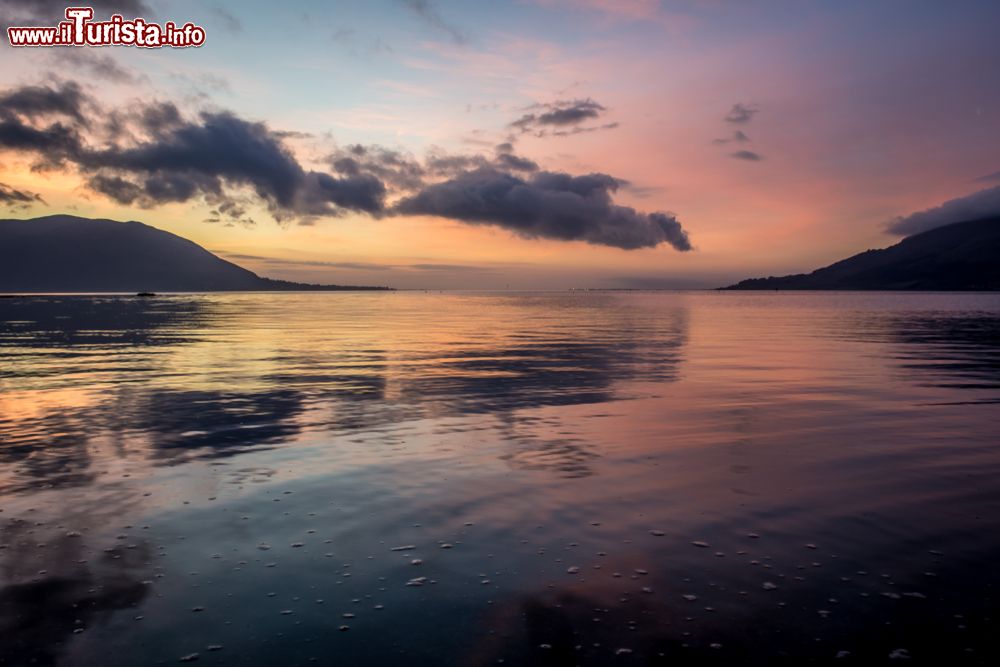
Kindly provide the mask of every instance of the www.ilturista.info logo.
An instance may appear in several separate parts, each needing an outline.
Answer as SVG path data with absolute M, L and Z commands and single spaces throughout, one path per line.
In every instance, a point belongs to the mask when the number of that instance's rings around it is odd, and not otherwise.
M 206 32 L 204 28 L 189 22 L 180 27 L 171 20 L 162 25 L 145 21 L 142 17 L 126 21 L 121 15 L 115 14 L 106 21 L 92 21 L 94 14 L 92 7 L 70 7 L 65 10 L 66 21 L 60 21 L 55 27 L 8 27 L 7 31 L 10 44 L 16 47 L 71 46 L 102 46 L 121 45 L 148 48 L 172 47 L 177 48 L 201 46 L 205 42 Z

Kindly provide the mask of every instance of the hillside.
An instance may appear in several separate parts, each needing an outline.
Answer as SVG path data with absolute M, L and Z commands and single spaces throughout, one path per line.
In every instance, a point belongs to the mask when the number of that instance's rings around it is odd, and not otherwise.
M 1000 217 L 951 224 L 908 237 L 888 248 L 867 251 L 806 274 L 749 279 L 722 289 L 741 290 L 939 290 L 1000 290 Z
M 125 222 L 60 215 L 24 220 L 0 220 L 0 292 L 141 292 L 344 290 L 365 290 L 386 288 L 303 284 L 265 278 L 215 255 L 193 242 L 171 233 L 135 221 Z

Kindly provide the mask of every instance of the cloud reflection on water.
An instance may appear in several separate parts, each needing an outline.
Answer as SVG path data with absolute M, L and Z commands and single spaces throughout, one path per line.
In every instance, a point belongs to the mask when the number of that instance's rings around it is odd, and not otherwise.
M 306 427 L 330 434 L 374 431 L 425 418 L 495 415 L 506 425 L 512 451 L 503 457 L 513 465 L 530 469 L 552 469 L 571 476 L 588 474 L 587 461 L 598 455 L 576 440 L 515 433 L 520 411 L 543 407 L 602 403 L 620 398 L 618 385 L 626 380 L 669 382 L 676 379 L 686 337 L 686 314 L 682 308 L 647 315 L 648 321 L 630 322 L 633 313 L 595 310 L 592 301 L 568 301 L 559 296 L 532 298 L 513 307 L 524 320 L 508 322 L 497 340 L 460 327 L 431 347 L 393 353 L 372 347 L 381 328 L 388 326 L 382 313 L 364 313 L 370 336 L 358 338 L 359 349 L 311 348 L 291 332 L 276 335 L 288 345 L 259 372 L 255 360 L 230 356 L 216 360 L 220 347 L 232 345 L 228 331 L 248 332 L 254 325 L 241 311 L 212 300 L 186 297 L 147 299 L 95 297 L 44 297 L 10 300 L 0 335 L 0 349 L 13 363 L 7 365 L 6 382 L 14 386 L 27 380 L 44 385 L 46 375 L 56 376 L 55 385 L 73 377 L 81 395 L 91 394 L 77 405 L 62 402 L 29 417 L 0 413 L 8 434 L 0 459 L 16 464 L 26 481 L 5 488 L 24 491 L 33 484 L 78 485 L 94 481 L 90 471 L 95 455 L 137 457 L 164 462 L 195 458 L 216 458 L 292 442 Z M 530 323 L 540 308 L 557 308 L 560 318 L 536 326 Z M 215 376 L 207 387 L 198 374 Z M 142 352 L 149 345 L 159 348 L 152 354 Z M 197 366 L 201 357 L 212 366 Z
M 989 415 L 980 405 L 997 388 L 998 317 L 987 310 L 882 309 L 855 295 L 859 309 L 829 304 L 845 296 L 541 294 L 513 295 L 180 295 L 143 301 L 123 298 L 126 319 L 116 333 L 113 299 L 76 297 L 6 310 L 0 329 L 0 524 L 7 553 L 0 553 L 0 654 L 52 664 L 64 655 L 92 657 L 111 636 L 125 646 L 117 665 L 139 656 L 171 660 L 219 640 L 229 659 L 260 665 L 280 654 L 296 665 L 317 653 L 390 662 L 404 645 L 412 658 L 473 664 L 599 664 L 659 656 L 700 665 L 727 660 L 735 650 L 772 665 L 781 651 L 814 656 L 816 636 L 838 627 L 832 641 L 882 652 L 888 640 L 928 650 L 911 632 L 886 633 L 883 616 L 927 626 L 960 613 L 982 618 L 961 565 L 996 553 L 981 518 L 996 501 Z M 344 605 L 318 605 L 316 598 L 364 601 L 349 634 L 336 632 Z M 890 585 L 932 596 L 936 603 L 880 596 Z M 124 523 L 151 524 L 148 545 L 127 529 L 121 544 L 114 534 Z M 766 564 L 783 575 L 779 592 L 760 589 Z M 943 542 L 964 553 L 954 561 L 927 553 Z M 133 605 L 162 624 L 129 624 Z M 208 615 L 182 615 L 207 599 L 215 604 Z M 418 573 L 436 581 L 420 588 L 404 584 Z M 835 617 L 815 615 L 840 597 Z M 712 542 L 711 550 L 691 547 L 693 538 Z M 77 618 L 91 629 L 74 640 Z M 74 604 L 95 610 L 63 617 Z M 367 596 L 386 604 L 376 617 Z M 820 552 L 803 549 L 804 541 L 820 541 Z M 893 578 L 855 576 L 862 569 Z

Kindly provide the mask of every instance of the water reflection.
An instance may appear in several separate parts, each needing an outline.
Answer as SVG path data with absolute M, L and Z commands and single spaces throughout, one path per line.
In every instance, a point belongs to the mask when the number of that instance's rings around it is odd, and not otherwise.
M 960 389 L 1000 389 L 1000 315 L 983 312 L 956 316 L 945 313 L 913 314 L 893 318 L 890 323 L 894 340 L 900 345 L 903 367 L 925 376 L 937 386 Z M 999 396 L 992 401 L 1000 401 Z
M 152 436 L 153 458 L 172 459 L 186 455 L 214 458 L 234 455 L 247 449 L 280 444 L 289 441 L 299 430 L 296 418 L 304 410 L 302 395 L 293 391 L 276 389 L 264 392 L 244 392 L 157 390 L 123 398 L 108 406 L 109 414 L 125 415 L 127 430 Z
M 568 326 L 545 332 L 546 339 L 500 347 L 475 350 L 449 350 L 446 359 L 432 360 L 438 368 L 429 374 L 403 376 L 399 390 L 401 400 L 409 402 L 435 402 L 437 408 L 456 413 L 505 413 L 527 408 L 609 402 L 616 398 L 616 382 L 634 378 L 662 382 L 676 380 L 686 337 L 686 321 L 683 312 L 668 311 L 656 331 L 637 329 L 606 331 L 587 340 L 578 340 Z
M 988 390 L 1000 389 L 1000 316 L 990 311 L 906 311 L 899 312 L 859 312 L 846 319 L 848 326 L 845 338 L 866 343 L 879 342 L 886 344 L 893 358 L 899 360 L 898 368 L 901 373 L 926 386 L 955 389 Z M 992 396 L 978 396 L 973 402 L 984 403 L 1000 402 L 1000 396 L 994 392 Z
M 985 592 L 1000 585 L 993 563 L 1000 550 L 1000 415 L 993 407 L 1000 384 L 1000 297 L 987 295 L 435 294 L 176 295 L 157 299 L 44 297 L 0 301 L 0 664 L 169 664 L 191 654 L 208 664 L 463 664 L 826 664 L 845 651 L 862 664 L 881 663 L 899 648 L 925 664 L 993 664 L 996 609 Z
M 175 463 L 188 458 L 216 458 L 289 443 L 306 428 L 331 435 L 383 431 L 419 419 L 491 414 L 499 418 L 512 451 L 501 458 L 525 469 L 551 469 L 570 476 L 588 475 L 587 461 L 598 455 L 578 439 L 540 437 L 529 429 L 518 435 L 518 411 L 538 407 L 595 404 L 617 400 L 625 380 L 675 381 L 686 337 L 686 310 L 675 307 L 660 313 L 607 312 L 591 300 L 566 302 L 564 297 L 537 297 L 512 305 L 516 316 L 557 306 L 560 316 L 538 326 L 516 318 L 485 336 L 460 320 L 443 329 L 435 347 L 421 346 L 391 355 L 372 346 L 387 325 L 382 313 L 361 312 L 364 328 L 347 346 L 313 346 L 284 332 L 273 332 L 281 352 L 270 350 L 257 358 L 236 354 L 219 361 L 219 348 L 233 349 L 254 333 L 260 317 L 271 325 L 290 314 L 279 300 L 266 301 L 250 311 L 208 298 L 179 296 L 148 299 L 121 297 L 43 297 L 12 300 L 0 333 L 0 348 L 6 359 L 6 382 L 13 387 L 49 374 L 53 385 L 39 384 L 41 394 L 12 394 L 0 415 L 7 434 L 0 460 L 14 464 L 20 480 L 6 486 L 7 491 L 27 490 L 37 484 L 78 485 L 93 482 L 93 456 L 138 457 Z M 315 314 L 320 327 L 338 325 L 332 315 Z M 141 353 L 146 346 L 161 347 L 152 355 Z M 579 331 L 591 330 L 583 341 Z
M 65 354 L 89 348 L 110 348 L 132 346 L 171 345 L 196 340 L 197 329 L 211 317 L 207 301 L 186 297 L 158 298 L 53 296 L 12 298 L 0 300 L 0 348 L 61 348 Z
M 520 435 L 511 434 L 506 437 L 508 452 L 499 457 L 515 469 L 534 471 L 550 471 L 567 478 L 587 477 L 593 474 L 592 460 L 600 456 L 592 444 L 581 438 L 542 438 L 529 434 Z
M 151 591 L 149 562 L 152 552 L 145 539 L 131 543 L 123 539 L 101 550 L 91 543 L 88 533 L 36 521 L 14 518 L 0 524 L 0 572 L 3 584 L 0 588 L 0 660 L 11 665 L 54 665 L 59 663 L 69 642 L 95 625 L 103 623 L 116 611 L 138 608 Z M 84 519 L 76 524 L 93 526 L 93 520 Z
M 0 421 L 0 425 L 6 432 L 0 441 L 0 461 L 12 475 L 5 475 L 0 480 L 0 493 L 29 490 L 39 484 L 54 487 L 90 484 L 95 476 L 91 469 L 92 460 L 88 448 L 88 436 L 86 426 L 71 414 L 52 412 L 30 420 L 20 420 L 4 414 Z

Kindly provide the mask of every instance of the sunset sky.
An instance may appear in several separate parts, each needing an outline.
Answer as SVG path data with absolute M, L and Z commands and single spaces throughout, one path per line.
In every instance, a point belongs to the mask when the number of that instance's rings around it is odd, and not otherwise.
M 845 0 L 829 1 L 611 0 L 254 2 L 100 1 L 99 13 L 203 25 L 208 38 L 201 48 L 146 50 L 132 47 L 24 48 L 0 47 L 0 217 L 22 218 L 59 213 L 142 221 L 186 237 L 265 276 L 310 282 L 382 284 L 406 288 L 713 287 L 747 277 L 809 270 L 958 215 L 1000 212 L 1000 2 L 984 1 Z M 0 0 L 2 25 L 55 25 L 66 4 Z M 957 198 L 942 211 L 906 218 Z

